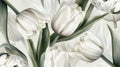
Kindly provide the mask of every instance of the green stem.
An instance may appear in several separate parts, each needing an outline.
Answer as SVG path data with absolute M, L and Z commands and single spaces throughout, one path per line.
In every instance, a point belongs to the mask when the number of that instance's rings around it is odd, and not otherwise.
M 61 35 L 57 35 L 54 39 L 50 44 L 50 46 L 52 46 L 56 43 L 60 36 Z
M 76 0 L 76 2 L 81 8 L 82 6 L 82 10 L 85 10 L 87 4 L 89 0 Z
M 29 50 L 29 55 L 33 63 L 34 67 L 38 67 L 37 63 L 36 56 L 34 52 L 33 43 L 32 44 L 30 39 L 27 40 L 29 49 L 28 52 Z
M 111 66 L 114 67 L 116 67 L 113 63 L 104 56 L 102 54 L 101 58 Z
M 42 36 L 43 30 L 41 30 L 39 34 L 39 36 L 37 46 L 36 56 L 38 64 L 39 64 L 39 58 L 41 46 L 42 40 Z
M 3 2 L 7 4 L 16 14 L 17 14 L 21 13 L 11 4 L 8 0 L 3 0 Z

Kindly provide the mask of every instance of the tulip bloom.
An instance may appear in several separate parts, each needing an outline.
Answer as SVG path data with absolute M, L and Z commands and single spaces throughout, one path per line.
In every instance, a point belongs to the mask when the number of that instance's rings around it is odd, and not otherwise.
M 51 23 L 52 27 L 52 28 L 54 31 L 55 32 L 59 34 L 64 36 L 68 36 L 72 34 L 76 29 L 80 23 L 83 19 L 83 15 L 84 17 L 83 13 L 84 14 L 82 10 L 81 11 L 81 7 L 80 7 L 76 4 L 75 3 L 67 2 L 63 1 L 65 2 L 61 3 L 60 7 L 58 11 L 54 17 L 53 18 Z
M 118 1 L 119 0 L 91 0 L 92 4 L 98 9 L 106 12 L 114 12 L 115 10 L 115 6 Z
M 27 39 L 28 38 L 30 38 L 30 36 L 34 35 L 39 31 L 37 30 L 45 28 L 45 24 L 48 20 L 47 16 L 44 14 L 39 12 L 39 11 L 29 8 L 30 9 L 27 9 L 21 12 L 17 17 L 18 25 L 18 29 L 23 36 L 23 37 Z
M 20 57 L 12 54 L 4 53 L 5 54 L 1 54 L 0 57 L 1 63 L 0 61 L 0 66 L 3 67 L 28 67 L 28 65 L 26 61 L 25 61 Z
M 56 45 L 52 47 L 48 47 L 46 51 L 45 58 L 44 67 L 74 67 L 77 62 L 81 59 L 88 62 L 92 62 L 99 58 L 102 54 L 103 52 L 103 46 L 100 40 L 96 37 L 90 32 L 87 32 L 83 34 L 78 41 L 73 44 L 73 42 L 68 42 L 70 43 L 63 42 L 59 44 L 56 44 Z

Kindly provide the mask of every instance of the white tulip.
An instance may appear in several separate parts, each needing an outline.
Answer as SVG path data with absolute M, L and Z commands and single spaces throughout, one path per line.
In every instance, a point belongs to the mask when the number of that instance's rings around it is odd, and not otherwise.
M 96 60 L 102 55 L 103 51 L 103 46 L 100 40 L 96 37 L 90 32 L 86 32 L 80 37 L 81 38 L 77 40 L 76 39 L 74 43 L 70 41 L 71 42 L 62 42 L 58 44 L 56 44 L 56 45 L 52 47 L 48 47 L 45 54 L 45 58 L 44 67 L 74 67 L 75 65 L 80 59 L 85 61 L 88 62 L 92 62 Z
M 21 12 L 17 17 L 18 25 L 17 24 L 18 28 L 18 29 L 23 36 L 25 38 L 29 38 L 33 35 L 37 35 L 35 34 L 39 31 L 38 30 L 45 28 L 45 24 L 49 19 L 45 14 L 41 13 L 38 11 L 31 8 L 30 8 L 28 9 L 27 9 Z
M 93 61 L 97 59 L 102 55 L 103 51 L 103 46 L 101 41 L 90 32 L 86 32 L 81 38 L 80 36 L 80 43 L 79 41 L 80 45 L 81 46 L 76 47 L 79 49 L 77 49 L 82 55 L 88 59 L 87 61 Z M 83 60 L 84 60 L 84 59 L 83 58 Z
M 81 9 L 82 8 L 77 5 L 77 4 L 69 2 L 65 2 L 61 3 L 61 5 L 58 11 L 52 20 L 52 23 L 51 21 L 52 25 L 51 23 L 53 30 L 57 33 L 64 36 L 68 36 L 72 34 L 76 29 L 80 23 L 83 19 L 84 13 Z
M 118 1 L 119 0 L 91 0 L 92 4 L 98 9 L 106 12 L 112 12 L 110 11 L 114 12 L 115 10 L 115 6 Z
M 26 61 L 25 61 L 20 57 L 12 54 L 4 53 L 5 54 L 1 54 L 0 57 L 0 62 L 1 60 L 0 65 L 2 67 L 28 67 L 28 65 Z

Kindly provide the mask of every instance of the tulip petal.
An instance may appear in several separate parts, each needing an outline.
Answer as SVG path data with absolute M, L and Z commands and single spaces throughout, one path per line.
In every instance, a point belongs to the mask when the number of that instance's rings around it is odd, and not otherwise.
M 52 29 L 54 29 L 54 30 L 59 32 L 60 34 L 62 30 L 70 19 L 71 15 L 71 9 L 67 6 L 65 6 L 63 7 L 58 11 L 57 15 L 53 18 L 52 23 L 52 27 L 56 27 Z M 64 24 L 61 23 L 65 22 L 64 23 Z M 62 20 L 64 21 L 61 21 Z M 55 29 L 56 28 L 58 29 Z

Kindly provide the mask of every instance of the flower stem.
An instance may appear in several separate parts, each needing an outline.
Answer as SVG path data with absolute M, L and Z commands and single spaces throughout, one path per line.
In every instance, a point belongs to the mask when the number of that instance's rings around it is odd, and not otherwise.
M 57 35 L 54 40 L 50 43 L 50 46 L 52 46 L 56 43 L 60 36 L 61 35 Z
M 116 67 L 113 63 L 104 56 L 103 55 L 100 57 L 112 67 Z
M 3 0 L 3 2 L 7 4 L 16 14 L 17 14 L 21 13 L 11 4 L 8 0 Z
M 28 47 L 29 55 L 33 63 L 34 67 L 38 67 L 36 58 L 36 54 L 35 56 L 33 45 L 35 44 L 31 43 L 31 40 L 29 38 L 27 41 L 28 43 L 28 45 L 29 49 Z

